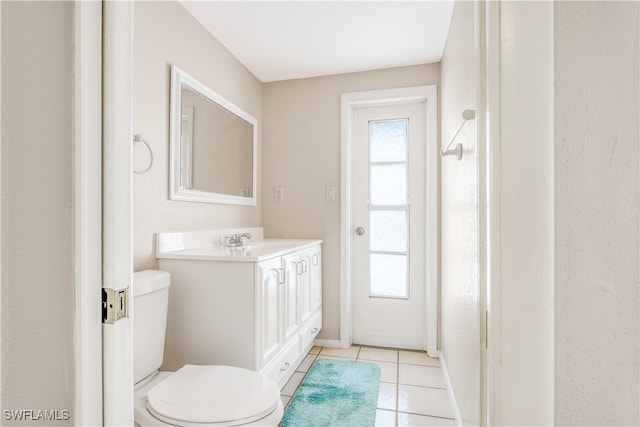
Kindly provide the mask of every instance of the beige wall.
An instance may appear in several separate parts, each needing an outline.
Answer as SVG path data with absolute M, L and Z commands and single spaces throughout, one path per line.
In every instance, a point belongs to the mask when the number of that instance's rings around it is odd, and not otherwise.
M 72 2 L 2 2 L 2 90 L 2 225 L 2 313 L 1 326 L 2 348 L 2 410 L 73 410 L 74 394 L 74 282 L 72 149 L 73 133 L 73 47 L 74 7 Z M 72 424 L 73 419 L 67 421 L 46 421 L 53 425 Z M 3 418 L 2 425 L 13 424 Z
M 338 340 L 340 317 L 340 236 L 340 94 L 350 92 L 413 86 L 439 83 L 439 64 L 433 64 L 375 71 L 269 83 L 264 85 L 263 120 L 264 152 L 262 158 L 263 224 L 266 237 L 323 238 L 323 329 L 319 338 Z M 285 201 L 280 203 L 274 201 L 273 192 L 275 187 L 284 187 Z M 336 187 L 336 201 L 326 201 L 326 186 Z
M 479 259 L 478 246 L 478 144 L 476 138 L 476 120 L 466 123 L 454 142 L 463 144 L 463 156 L 460 162 L 453 156 L 441 157 L 441 347 L 460 414 L 464 425 L 478 425 L 480 356 L 479 337 L 480 332 L 478 308 L 478 263 Z M 462 110 L 476 108 L 476 73 L 474 7 L 474 2 L 456 2 L 441 65 L 441 116 L 442 142 L 446 144 L 462 121 Z
M 157 268 L 157 262 L 155 258 L 154 233 L 240 226 L 261 226 L 261 212 L 260 183 L 258 179 L 258 204 L 254 207 L 172 201 L 168 199 L 169 106 L 170 66 L 174 64 L 250 114 L 258 120 L 258 135 L 259 141 L 262 123 L 262 84 L 177 2 L 136 2 L 134 13 L 134 100 L 133 121 L 134 133 L 139 134 L 150 144 L 154 155 L 154 165 L 147 173 L 133 176 L 133 238 L 134 270 Z M 139 168 L 145 168 L 147 156 L 142 145 L 138 143 L 134 148 L 134 164 Z M 259 142 L 258 155 L 261 153 Z
M 640 386 L 639 256 L 639 178 L 638 174 L 640 101 L 639 70 L 640 19 L 638 2 L 557 2 L 555 6 L 555 200 L 556 237 L 555 312 L 555 421 L 557 425 L 640 425 Z

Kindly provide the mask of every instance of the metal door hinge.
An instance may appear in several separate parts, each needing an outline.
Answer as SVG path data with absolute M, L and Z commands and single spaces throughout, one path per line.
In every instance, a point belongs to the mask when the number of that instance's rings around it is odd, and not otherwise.
M 102 323 L 112 324 L 120 319 L 128 317 L 128 302 L 129 288 L 120 290 L 116 290 L 109 288 L 102 288 Z

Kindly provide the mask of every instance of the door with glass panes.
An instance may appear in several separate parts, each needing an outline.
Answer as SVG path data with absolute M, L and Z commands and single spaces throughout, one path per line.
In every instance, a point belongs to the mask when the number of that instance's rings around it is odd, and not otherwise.
M 414 349 L 424 349 L 425 341 L 425 167 L 425 102 L 358 108 L 354 111 L 353 133 L 354 141 L 353 200 L 353 245 L 352 326 L 353 342 L 357 344 Z

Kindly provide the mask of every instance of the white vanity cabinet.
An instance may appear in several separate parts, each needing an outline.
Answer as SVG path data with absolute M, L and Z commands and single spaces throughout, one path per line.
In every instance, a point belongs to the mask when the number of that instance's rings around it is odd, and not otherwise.
M 158 256 L 160 269 L 171 273 L 171 281 L 164 369 L 173 370 L 187 364 L 223 364 L 248 368 L 265 374 L 283 386 L 307 353 L 322 326 L 321 241 L 300 241 L 290 248 L 277 250 L 273 256 L 268 252 L 259 256 L 252 256 L 249 241 L 245 254 L 227 257 L 204 257 L 202 248 L 173 254 L 168 253 Z M 252 247 L 258 247 L 259 241 Z

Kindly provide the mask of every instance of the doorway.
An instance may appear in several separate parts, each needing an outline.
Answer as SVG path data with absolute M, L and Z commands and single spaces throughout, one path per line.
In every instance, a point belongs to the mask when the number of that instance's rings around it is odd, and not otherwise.
M 406 104 L 364 107 L 354 109 L 353 132 L 354 136 L 353 213 L 355 232 L 353 247 L 353 341 L 358 344 L 409 349 L 424 349 L 425 334 L 424 244 L 425 240 L 424 225 L 425 174 L 424 161 L 424 101 Z
M 416 87 L 342 94 L 342 201 L 341 224 L 341 324 L 340 346 L 345 348 L 355 341 L 361 344 L 423 349 L 433 356 L 437 355 L 438 286 L 437 281 L 438 256 L 437 199 L 437 89 L 432 85 Z M 421 140 L 416 152 L 407 146 L 407 160 L 377 157 L 372 161 L 369 151 L 371 129 L 374 133 L 385 127 L 395 128 L 400 135 L 403 128 L 411 140 Z M 398 177 L 403 178 L 403 169 L 408 192 L 402 201 L 376 200 L 377 195 L 371 193 L 370 183 L 379 179 L 379 172 L 395 170 Z M 381 242 L 380 233 L 391 226 L 385 220 L 393 217 L 395 226 L 403 228 L 403 232 L 392 231 L 392 241 Z M 383 262 L 394 266 L 395 271 L 383 280 L 378 272 Z M 405 329 L 412 329 L 414 337 L 410 338 L 398 332 Z M 392 328 L 387 325 L 396 323 L 384 319 L 403 319 Z M 386 286 L 391 282 L 397 284 L 392 289 Z M 358 143 L 358 139 L 367 143 Z

